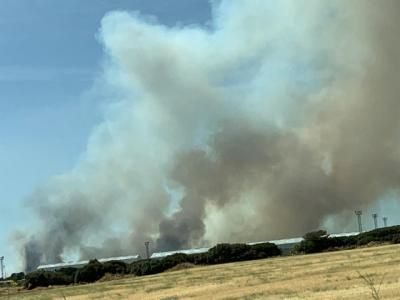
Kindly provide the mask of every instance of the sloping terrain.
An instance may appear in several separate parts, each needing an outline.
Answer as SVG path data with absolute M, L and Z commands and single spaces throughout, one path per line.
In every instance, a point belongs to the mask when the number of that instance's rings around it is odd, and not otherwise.
M 163 299 L 204 299 L 208 300 L 215 299 L 373 299 L 371 292 L 373 288 L 378 289 L 381 281 L 380 292 L 381 299 L 400 299 L 400 245 L 388 245 L 360 249 L 331 252 L 311 255 L 284 257 L 187 269 L 159 274 L 154 276 L 130 277 L 87 285 L 18 292 L 11 290 L 10 296 L 6 296 L 3 291 L 2 295 L 11 299 Z

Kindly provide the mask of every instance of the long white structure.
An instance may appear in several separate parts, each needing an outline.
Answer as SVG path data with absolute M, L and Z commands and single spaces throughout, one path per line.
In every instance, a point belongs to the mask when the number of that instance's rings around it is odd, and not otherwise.
M 62 268 L 70 267 L 75 268 L 80 268 L 89 263 L 88 259 L 81 261 L 71 262 L 67 262 L 52 264 L 41 265 L 37 267 L 37 271 L 38 270 L 54 271 Z M 122 256 L 118 257 L 102 258 L 97 260 L 102 263 L 103 263 L 111 261 L 118 261 L 128 263 L 132 263 L 132 262 L 140 260 L 142 258 L 138 255 L 134 255 L 132 256 Z
M 170 255 L 176 254 L 180 253 L 189 255 L 192 254 L 198 254 L 205 253 L 211 248 L 194 248 L 196 249 L 191 249 L 179 250 L 163 252 L 156 252 L 152 254 L 150 258 L 153 259 L 160 259 Z
M 303 241 L 303 237 L 297 237 L 295 238 L 264 241 L 254 242 L 245 243 L 251 245 L 266 243 L 272 243 L 278 246 L 278 247 L 282 252 L 283 254 L 287 254 L 291 252 L 297 244 Z M 193 249 L 177 250 L 172 251 L 160 252 L 156 252 L 151 255 L 150 259 L 160 259 L 165 257 L 171 255 L 179 253 L 190 255 L 191 254 L 198 254 L 205 253 L 211 248 L 197 248 Z M 351 233 L 346 233 L 330 234 L 329 237 L 344 237 L 355 236 L 359 234 L 359 232 L 349 232 Z
M 343 233 L 333 234 L 329 234 L 329 237 L 346 237 L 355 236 L 360 234 L 360 232 L 351 232 L 349 233 Z
M 249 245 L 255 245 L 265 243 L 272 243 L 274 244 L 281 250 L 282 254 L 287 254 L 291 252 L 294 249 L 295 245 L 299 244 L 303 239 L 302 237 L 296 237 L 298 238 L 293 238 L 277 240 L 263 241 L 259 242 L 255 242 L 247 243 Z
M 283 254 L 287 254 L 291 252 L 297 244 L 298 244 L 304 240 L 303 237 L 299 237 L 295 238 L 285 239 L 255 242 L 247 243 L 249 245 L 253 245 L 265 243 L 273 243 L 278 246 L 278 247 L 282 252 Z M 328 234 L 329 237 L 347 237 L 359 235 L 359 232 L 352 232 L 348 233 Z
M 265 243 L 272 243 L 278 246 L 278 247 L 282 252 L 283 254 L 287 254 L 291 252 L 296 245 L 303 241 L 302 237 L 293 238 L 276 240 L 253 242 L 246 243 L 249 245 L 255 245 Z M 178 250 L 162 252 L 156 252 L 151 255 L 150 259 L 160 259 L 171 255 L 180 253 L 189 255 L 192 254 L 198 254 L 205 253 L 211 248 L 205 247 L 199 248 Z M 53 264 L 41 265 L 36 269 L 41 270 L 45 270 L 52 271 L 63 268 L 68 267 L 80 268 L 89 263 L 88 259 L 83 261 L 61 263 Z M 140 260 L 141 258 L 138 254 L 133 256 L 126 256 L 114 257 L 98 259 L 99 262 L 118 261 L 129 263 Z M 346 237 L 355 236 L 359 234 L 359 232 L 349 232 L 351 233 L 346 233 L 330 234 L 329 237 Z

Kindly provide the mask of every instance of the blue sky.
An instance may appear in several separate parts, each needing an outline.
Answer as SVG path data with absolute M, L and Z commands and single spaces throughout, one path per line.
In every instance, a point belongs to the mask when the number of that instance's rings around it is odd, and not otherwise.
M 31 223 L 29 211 L 25 208 L 25 199 L 34 188 L 53 176 L 64 172 L 73 167 L 86 147 L 87 139 L 93 127 L 101 121 L 100 101 L 88 93 L 101 69 L 103 50 L 96 37 L 102 17 L 109 11 L 116 10 L 139 11 L 144 14 L 156 16 L 161 23 L 169 25 L 179 24 L 205 24 L 210 18 L 210 6 L 207 0 L 47 0 L 1 0 L 0 5 L 0 198 L 2 210 L 0 238 L 0 255 L 6 255 L 5 261 L 8 272 L 14 271 L 16 263 L 15 249 L 10 244 L 10 234 L 16 229 L 22 229 Z

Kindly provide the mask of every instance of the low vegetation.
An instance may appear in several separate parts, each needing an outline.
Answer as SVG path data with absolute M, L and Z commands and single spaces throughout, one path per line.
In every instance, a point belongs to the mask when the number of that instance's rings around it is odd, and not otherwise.
M 92 283 L 97 281 L 102 278 L 105 274 L 118 275 L 132 275 L 139 276 L 157 274 L 173 268 L 181 264 L 200 265 L 210 265 L 251 260 L 260 259 L 277 256 L 281 254 L 280 250 L 275 244 L 269 243 L 261 243 L 256 245 L 238 244 L 219 244 L 212 248 L 207 253 L 190 255 L 182 254 L 174 254 L 161 259 L 143 260 L 129 264 L 117 261 L 101 263 L 96 260 L 90 261 L 87 265 L 80 269 L 72 268 L 65 268 L 55 271 L 36 271 L 26 275 L 24 283 L 27 289 L 33 289 L 37 287 L 45 287 L 59 285 L 66 285 L 82 283 Z M 382 228 L 363 233 L 357 236 L 345 237 L 329 237 L 326 231 L 321 230 L 308 233 L 304 235 L 304 240 L 294 248 L 294 254 L 311 253 L 315 253 L 340 249 L 345 249 L 354 248 L 372 243 L 398 243 L 400 240 L 400 226 L 394 226 L 392 227 Z M 23 273 L 13 274 L 11 279 L 16 281 L 22 279 Z
M 294 252 L 297 253 L 316 253 L 329 250 L 345 249 L 354 248 L 366 245 L 370 243 L 400 243 L 400 226 L 389 227 L 381 228 L 362 233 L 356 236 L 334 237 L 329 237 L 326 231 L 320 230 L 308 233 L 303 236 L 304 240 L 300 244 L 296 246 Z
M 342 251 L 326 252 L 306 255 L 284 256 L 266 259 L 202 266 L 196 266 L 192 268 L 146 276 L 115 276 L 116 280 L 108 281 L 97 281 L 96 283 L 63 287 L 40 288 L 31 290 L 11 288 L 8 296 L 7 289 L 0 289 L 0 294 L 6 299 L 16 300 L 61 299 L 75 300 L 124 299 L 170 300 L 197 299 L 212 300 L 265 299 L 308 299 L 312 300 L 331 299 L 361 300 L 376 299 L 395 300 L 399 299 L 400 284 L 400 245 L 385 245 L 377 247 L 366 247 Z
M 95 282 L 102 278 L 105 274 L 117 274 L 124 275 L 129 274 L 139 276 L 155 274 L 163 272 L 181 264 L 188 263 L 195 265 L 201 265 L 216 264 L 266 258 L 280 255 L 280 250 L 275 244 L 269 243 L 256 244 L 258 245 L 234 244 L 220 244 L 208 250 L 208 252 L 201 254 L 188 255 L 179 253 L 171 255 L 161 259 L 143 260 L 129 264 L 117 261 L 106 262 L 102 264 L 96 260 L 93 260 L 83 267 L 79 269 L 71 268 L 64 268 L 54 271 L 46 271 L 42 270 L 33 272 L 26 276 L 25 287 L 28 289 L 58 285 L 65 285 L 81 283 L 90 283 Z

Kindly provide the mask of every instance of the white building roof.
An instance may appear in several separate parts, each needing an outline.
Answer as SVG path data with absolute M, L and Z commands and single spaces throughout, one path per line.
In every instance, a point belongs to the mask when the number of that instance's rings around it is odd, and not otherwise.
M 67 262 L 52 264 L 41 265 L 37 267 L 38 270 L 42 269 L 46 270 L 47 269 L 57 269 L 67 267 L 72 267 L 84 265 L 88 263 L 89 261 L 87 260 L 85 261 Z
M 282 245 L 299 243 L 304 240 L 303 239 L 302 237 L 297 237 L 295 238 L 284 239 L 276 240 L 265 241 L 255 242 L 246 243 L 249 245 L 253 245 L 265 243 L 273 243 L 276 245 Z M 355 236 L 359 234 L 359 232 L 352 232 L 348 233 L 344 233 L 328 234 L 329 237 L 346 237 Z
M 177 250 L 174 251 L 160 252 L 153 253 L 150 258 L 162 258 L 171 255 L 179 253 L 190 255 L 191 254 L 199 254 L 207 252 L 210 248 L 197 248 L 193 249 Z
M 346 237 L 355 236 L 361 234 L 358 232 L 352 232 L 348 233 L 344 233 L 330 234 L 329 237 Z
M 134 261 L 135 260 L 139 260 L 140 258 L 140 256 L 138 255 L 134 255 L 132 256 L 122 256 L 116 257 L 104 258 L 98 259 L 98 261 L 104 263 L 102 262 L 117 261 L 126 261 L 130 260 Z
M 77 267 L 85 265 L 89 263 L 89 261 L 87 260 L 82 260 L 84 261 L 66 262 L 51 264 L 41 265 L 36 268 L 39 270 L 46 270 L 53 269 L 51 270 L 58 269 L 68 267 Z M 102 263 L 112 261 L 132 261 L 139 260 L 141 256 L 137 255 L 132 255 L 134 256 L 121 256 L 117 257 L 103 258 L 97 260 Z
M 249 245 L 255 245 L 265 243 L 272 243 L 276 245 L 281 245 L 290 244 L 299 243 L 304 239 L 301 237 L 299 237 L 297 238 L 284 239 L 276 240 L 263 241 L 255 242 L 246 243 Z

